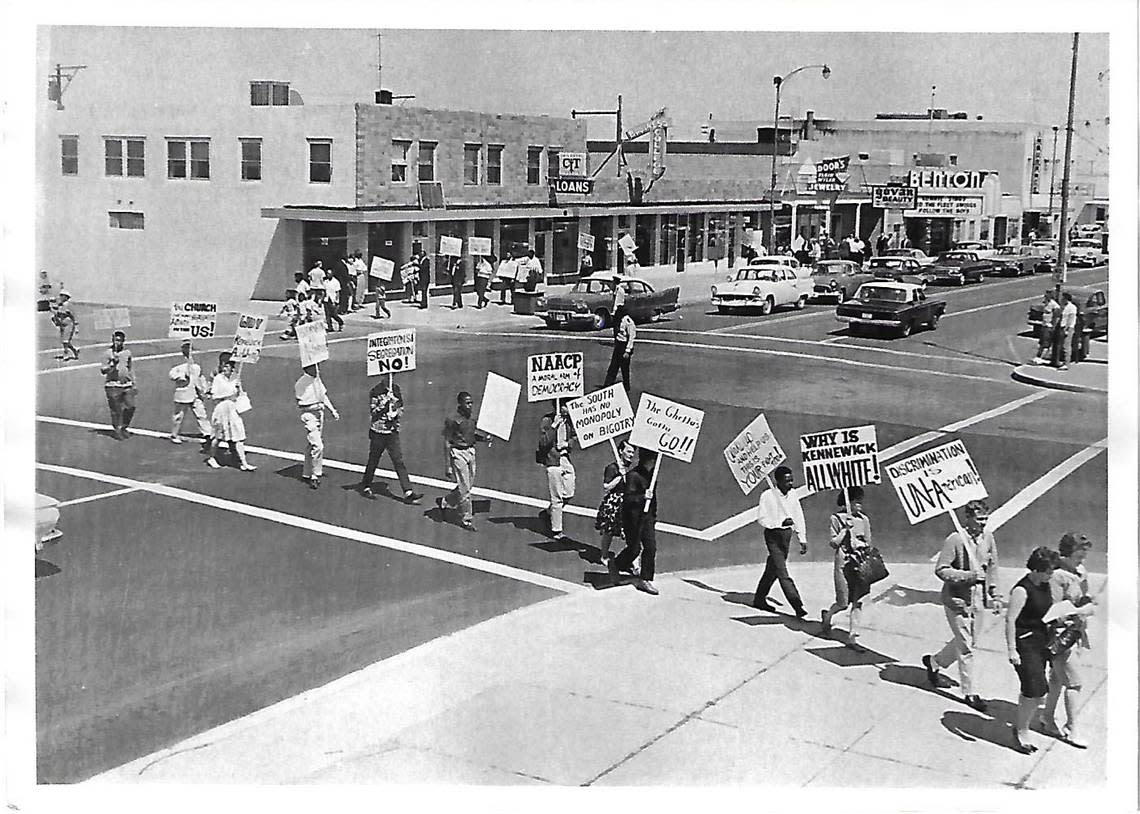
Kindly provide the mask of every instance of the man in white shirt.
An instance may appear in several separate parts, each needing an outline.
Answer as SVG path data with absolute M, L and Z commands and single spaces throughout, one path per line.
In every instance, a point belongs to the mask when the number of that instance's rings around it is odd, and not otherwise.
M 1078 309 L 1072 299 L 1072 295 L 1068 292 L 1063 292 L 1059 327 L 1057 335 L 1057 341 L 1059 345 L 1056 352 L 1059 370 L 1068 370 L 1068 362 L 1071 349 L 1073 336 L 1077 326 Z
M 313 268 L 309 270 L 308 275 L 311 287 L 322 287 L 326 274 L 321 260 L 316 260 Z
M 361 252 L 357 251 L 350 261 L 351 267 L 355 282 L 355 288 L 351 308 L 355 310 L 363 307 L 363 303 L 367 292 L 368 272 L 367 266 L 363 260 Z
M 319 479 L 323 473 L 323 427 L 325 406 L 332 413 L 334 420 L 339 420 L 339 414 L 329 398 L 325 387 L 320 378 L 318 368 L 316 364 L 303 367 L 303 375 L 295 382 L 295 395 L 306 435 L 307 445 L 303 469 L 303 479 L 309 483 L 310 488 L 315 490 L 319 488 Z
M 1038 353 L 1032 360 L 1032 364 L 1049 364 L 1052 358 L 1053 342 L 1055 330 L 1055 313 L 1058 307 L 1052 290 L 1046 290 L 1043 295 L 1042 314 L 1042 320 L 1039 329 Z
M 615 327 L 613 351 L 603 386 L 608 387 L 615 384 L 620 370 L 623 385 L 627 393 L 630 391 L 630 362 L 636 337 L 636 327 L 632 318 L 627 312 L 623 297 L 623 303 L 616 308 L 614 317 L 617 321 Z
M 772 478 L 775 486 L 767 489 L 761 494 L 758 509 L 758 522 L 763 530 L 764 541 L 768 551 L 766 566 L 757 586 L 752 606 L 772 613 L 776 610 L 768 601 L 767 597 L 774 582 L 778 581 L 787 601 L 798 618 L 804 618 L 807 614 L 797 588 L 788 571 L 786 562 L 792 537 L 799 537 L 801 556 L 806 554 L 808 550 L 805 524 L 799 498 L 793 489 L 794 478 L 790 469 L 781 465 L 774 470 Z
M 534 249 L 528 249 L 527 257 L 519 261 L 519 271 L 516 280 L 522 283 L 525 290 L 532 293 L 536 288 L 538 283 L 543 281 L 544 277 L 541 263 L 535 255 Z
M 334 276 L 330 275 L 324 281 L 324 289 L 326 294 L 324 304 L 326 319 L 326 329 L 330 332 L 334 331 L 333 324 L 334 320 L 338 325 L 337 331 L 343 331 L 344 322 L 338 311 L 338 304 L 343 284 Z
M 201 433 L 204 439 L 209 440 L 212 436 L 212 429 L 207 417 L 201 391 L 204 387 L 201 378 L 201 369 L 191 356 L 191 340 L 183 340 L 181 347 L 183 362 L 171 368 L 168 375 L 175 384 L 173 396 L 174 408 L 171 441 L 176 444 L 182 443 L 180 432 L 186 411 L 190 410 L 197 421 Z

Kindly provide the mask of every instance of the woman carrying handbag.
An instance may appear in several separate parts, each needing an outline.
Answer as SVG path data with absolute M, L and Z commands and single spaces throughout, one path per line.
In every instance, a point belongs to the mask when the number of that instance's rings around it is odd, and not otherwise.
M 858 630 L 862 609 L 862 599 L 869 593 L 871 580 L 863 564 L 872 556 L 870 520 L 862 511 L 864 492 L 860 486 L 849 487 L 846 498 L 840 490 L 837 501 L 838 510 L 830 517 L 830 545 L 835 550 L 834 561 L 834 580 L 836 601 L 820 614 L 824 634 L 830 633 L 834 615 L 849 610 L 849 633 L 847 639 L 847 645 L 857 652 L 866 652 L 858 642 Z

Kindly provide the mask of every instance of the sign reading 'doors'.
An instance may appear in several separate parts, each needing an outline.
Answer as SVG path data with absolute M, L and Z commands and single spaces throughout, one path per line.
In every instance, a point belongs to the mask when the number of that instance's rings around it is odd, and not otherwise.
M 212 302 L 175 302 L 171 308 L 168 338 L 208 338 L 213 336 L 216 328 L 217 304 Z
M 918 197 L 916 188 L 909 186 L 886 186 L 876 185 L 871 188 L 872 196 L 872 207 L 896 210 L 903 210 L 912 209 L 917 205 Z
M 910 523 L 914 524 L 964 505 L 972 500 L 986 498 L 988 495 L 981 478 L 962 441 L 957 440 L 884 466 Z
M 309 322 L 297 325 L 296 330 L 300 358 L 302 366 L 307 366 L 327 360 L 329 356 L 325 326 L 320 322 Z
M 761 414 L 742 430 L 724 450 L 724 457 L 731 471 L 745 495 L 749 494 L 787 457 L 771 430 L 764 415 Z
M 484 391 L 476 423 L 478 429 L 509 442 L 522 385 L 492 372 L 488 372 Z
M 411 371 L 416 368 L 416 330 L 413 328 L 372 334 L 367 336 L 366 355 L 368 376 Z
M 642 393 L 629 442 L 636 446 L 652 450 L 685 462 L 691 462 L 705 412 L 647 393 Z
M 981 215 L 982 210 L 982 199 L 975 197 L 958 197 L 946 195 L 918 196 L 914 209 L 905 210 L 904 217 L 965 217 Z
M 488 237 L 472 237 L 468 239 L 468 250 L 470 255 L 486 257 L 491 255 L 492 251 L 492 240 Z
M 395 264 L 392 260 L 378 256 L 373 256 L 371 263 L 369 276 L 387 281 L 392 280 L 395 272 Z
M 527 363 L 527 401 L 534 402 L 562 398 L 576 398 L 584 393 L 584 355 L 579 352 L 552 353 L 529 356 Z
M 634 422 L 634 413 L 623 385 L 615 384 L 571 401 L 567 405 L 569 414 L 574 426 L 576 437 L 581 447 L 586 448 L 624 434 L 632 429 Z
M 254 364 L 258 362 L 263 345 L 268 317 L 254 314 L 240 314 L 232 352 L 232 361 Z
M 577 246 L 579 250 L 589 251 L 593 251 L 595 238 L 592 234 L 581 232 L 583 233 L 579 233 Z
M 990 173 L 986 171 L 973 171 L 938 169 L 914 169 L 907 172 L 907 185 L 920 188 L 956 190 L 974 190 L 981 189 L 987 177 Z
M 116 328 L 123 328 L 130 327 L 130 322 L 129 309 L 125 308 L 109 308 L 94 312 L 93 317 L 93 328 L 97 330 L 110 330 Z
M 462 239 L 444 235 L 440 237 L 440 244 L 439 255 L 459 257 L 462 253 Z
M 879 454 L 874 424 L 858 427 L 830 430 L 800 436 L 801 458 L 803 465 L 805 487 L 808 494 L 834 489 L 880 483 Z

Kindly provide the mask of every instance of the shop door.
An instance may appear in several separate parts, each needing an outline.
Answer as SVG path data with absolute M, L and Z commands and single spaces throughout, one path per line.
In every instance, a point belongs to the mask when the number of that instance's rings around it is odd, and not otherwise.
M 305 221 L 303 225 L 303 258 L 304 270 L 311 269 L 317 260 L 321 260 L 325 269 L 331 269 L 347 254 L 347 225 L 343 223 L 311 222 Z

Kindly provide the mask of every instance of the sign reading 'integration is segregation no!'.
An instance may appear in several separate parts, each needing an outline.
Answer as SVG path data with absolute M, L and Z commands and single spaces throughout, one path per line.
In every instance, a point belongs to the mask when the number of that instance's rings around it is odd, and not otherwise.
M 366 355 L 368 376 L 411 371 L 416 368 L 416 330 L 413 328 L 372 334 L 367 337 Z

